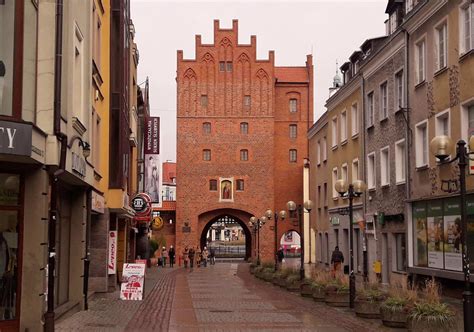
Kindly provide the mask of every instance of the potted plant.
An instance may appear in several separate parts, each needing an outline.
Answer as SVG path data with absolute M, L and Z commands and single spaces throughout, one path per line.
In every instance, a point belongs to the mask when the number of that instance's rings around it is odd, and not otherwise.
M 325 303 L 328 305 L 338 307 L 349 307 L 349 284 L 347 276 L 340 276 L 333 279 L 328 284 L 325 289 Z
M 380 318 L 380 306 L 382 302 L 386 297 L 386 295 L 379 287 L 379 285 L 374 283 L 375 284 L 366 284 L 357 294 L 355 300 L 355 307 L 354 307 L 356 315 L 360 317 L 373 319 Z
M 286 289 L 293 292 L 296 292 L 300 290 L 301 284 L 300 278 L 299 274 L 293 273 L 292 273 L 286 277 Z
M 314 301 L 319 302 L 324 302 L 325 298 L 325 291 L 326 287 L 328 284 L 332 279 L 330 275 L 327 271 L 317 271 L 313 273 L 312 278 L 311 290 Z
M 314 280 L 310 278 L 305 278 L 301 284 L 300 290 L 301 296 L 306 297 L 312 297 L 313 292 L 313 288 Z
M 286 280 L 289 275 L 293 273 L 293 270 L 288 268 L 285 268 L 279 271 L 281 272 L 277 275 L 279 276 L 276 282 L 277 285 L 283 288 L 286 288 Z
M 411 287 L 407 287 L 406 283 L 396 285 L 389 289 L 389 294 L 385 301 L 380 304 L 380 312 L 382 321 L 385 326 L 399 328 L 406 328 L 407 326 L 408 316 L 414 304 L 418 297 L 416 289 Z
M 451 310 L 447 304 L 441 303 L 440 298 L 440 293 L 439 284 L 433 279 L 426 282 L 423 292 L 424 297 L 415 303 L 413 308 L 409 316 L 408 323 L 409 330 L 423 332 L 438 332 L 451 330 L 456 327 L 455 317 L 455 313 Z
M 273 278 L 274 270 L 273 268 L 265 267 L 262 272 L 262 279 L 268 282 L 271 282 Z

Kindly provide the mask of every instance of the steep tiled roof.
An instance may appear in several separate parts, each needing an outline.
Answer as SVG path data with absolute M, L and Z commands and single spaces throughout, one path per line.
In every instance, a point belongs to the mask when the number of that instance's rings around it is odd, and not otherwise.
M 305 67 L 275 67 L 275 76 L 277 80 L 277 82 L 283 82 L 287 83 L 294 82 L 296 83 L 309 82 L 308 74 L 307 72 L 307 68 Z

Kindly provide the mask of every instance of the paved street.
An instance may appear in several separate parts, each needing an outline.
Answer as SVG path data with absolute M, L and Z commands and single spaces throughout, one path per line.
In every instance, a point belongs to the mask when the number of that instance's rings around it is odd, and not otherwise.
M 326 331 L 330 332 L 343 331 L 383 331 L 379 320 L 372 321 L 355 318 L 354 314 L 346 309 L 335 309 L 286 291 L 257 279 L 248 273 L 248 264 L 219 263 L 214 266 L 196 269 L 192 272 L 182 269 L 153 269 L 148 271 L 146 286 L 146 299 L 140 302 L 118 300 L 118 293 L 102 294 L 91 299 L 90 310 L 79 312 L 59 323 L 56 331 L 233 331 Z

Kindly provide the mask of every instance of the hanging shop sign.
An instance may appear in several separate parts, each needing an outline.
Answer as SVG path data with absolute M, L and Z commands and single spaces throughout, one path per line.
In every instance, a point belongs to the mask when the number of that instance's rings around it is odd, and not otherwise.
M 117 231 L 109 231 L 109 236 L 108 257 L 108 274 L 116 274 L 117 254 Z
M 30 156 L 32 149 L 32 126 L 27 124 L 12 122 L 4 121 L 0 121 L 0 153 L 17 155 Z
M 121 282 L 120 300 L 143 300 L 143 293 L 145 277 L 145 263 L 137 264 L 126 263 L 123 265 L 122 284 Z
M 150 222 L 151 220 L 152 205 L 150 196 L 148 194 L 144 193 L 139 193 L 132 199 L 131 204 L 132 209 L 135 211 L 135 220 L 141 222 L 139 221 L 146 222 Z
M 153 230 L 159 230 L 164 227 L 164 222 L 162 218 L 159 216 L 154 216 L 153 219 L 152 224 Z

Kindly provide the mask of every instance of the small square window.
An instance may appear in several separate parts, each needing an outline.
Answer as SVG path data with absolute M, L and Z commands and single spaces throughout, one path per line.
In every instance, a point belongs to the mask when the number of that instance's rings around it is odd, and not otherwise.
M 243 134 L 248 134 L 248 123 L 244 122 L 243 121 L 240 125 L 240 133 Z
M 243 103 L 244 107 L 250 107 L 251 105 L 251 96 L 247 95 L 245 96 L 244 97 Z
M 289 110 L 292 114 L 293 113 L 297 112 L 297 99 L 293 99 L 295 98 L 289 100 Z
M 210 161 L 211 159 L 211 150 L 207 149 L 203 150 L 203 160 L 206 161 Z
M 219 62 L 219 70 L 220 72 L 224 72 L 225 70 L 225 63 L 226 62 L 223 61 Z
M 226 64 L 226 68 L 227 72 L 232 72 L 232 62 L 227 62 Z
M 213 179 L 212 178 L 209 182 L 209 190 L 212 191 L 217 191 L 217 180 Z
M 243 161 L 248 161 L 248 150 L 244 149 L 243 149 L 241 150 L 240 151 L 240 160 Z
M 207 95 L 201 95 L 201 106 L 203 107 L 207 107 L 208 105 L 208 99 Z
M 289 152 L 289 162 L 296 163 L 297 161 L 297 150 L 295 149 L 290 149 Z
M 236 190 L 239 191 L 244 191 L 244 180 L 242 179 L 238 179 L 236 182 Z

